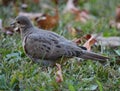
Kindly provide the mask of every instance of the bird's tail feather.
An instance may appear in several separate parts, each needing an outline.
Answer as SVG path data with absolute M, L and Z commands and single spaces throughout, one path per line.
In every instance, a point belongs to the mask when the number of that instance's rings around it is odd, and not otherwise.
M 93 52 L 83 51 L 82 55 L 78 56 L 81 58 L 86 59 L 97 60 L 102 61 L 106 61 L 108 58 L 109 60 L 109 58 L 101 55 Z

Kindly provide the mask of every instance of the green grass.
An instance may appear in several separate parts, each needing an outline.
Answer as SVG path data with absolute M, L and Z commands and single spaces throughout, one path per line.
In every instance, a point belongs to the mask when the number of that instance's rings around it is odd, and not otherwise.
M 111 58 L 110 60 L 103 64 L 100 63 L 96 61 L 86 60 L 78 62 L 75 58 L 69 60 L 64 64 L 62 66 L 62 70 L 64 81 L 61 83 L 57 83 L 55 80 L 55 74 L 56 68 L 47 67 L 47 68 L 43 70 L 42 66 L 39 64 L 32 63 L 30 59 L 26 57 L 22 48 L 21 40 L 20 38 L 20 34 L 16 33 L 12 36 L 6 35 L 0 31 L 0 91 L 87 91 L 119 91 L 120 87 L 120 66 L 119 62 L 120 47 L 114 49 L 114 48 L 105 47 L 93 46 L 93 51 L 100 53 L 102 53 L 107 56 L 110 56 Z M 60 18 L 60 24 L 54 29 L 57 31 L 55 31 L 69 39 L 73 39 L 74 37 L 70 34 L 67 31 L 65 27 L 68 23 L 70 23 L 75 27 L 81 28 L 83 30 L 83 34 L 77 35 L 78 36 L 85 34 L 102 32 L 105 37 L 116 36 L 120 36 L 120 31 L 109 27 L 108 23 L 112 16 L 113 19 L 114 17 L 115 8 L 119 3 L 120 5 L 120 0 L 92 0 L 85 3 L 82 2 L 85 0 L 81 0 L 81 2 L 79 0 L 78 5 L 81 5 L 81 8 L 88 8 L 92 14 L 96 17 L 96 21 L 89 21 L 85 24 L 80 23 L 78 22 L 74 22 L 71 15 L 68 14 L 64 15 L 60 13 L 61 20 Z M 3 13 L 0 14 L 0 17 L 3 21 L 3 26 L 7 26 L 9 25 L 8 20 L 10 17 L 16 17 L 15 12 L 11 5 L 7 6 L 7 7 L 0 5 L 0 7 Z M 38 12 L 39 8 L 38 7 L 31 4 L 30 4 L 28 9 L 27 10 L 27 11 L 31 11 Z M 65 7 L 65 3 L 61 2 L 59 6 L 59 10 L 61 13 L 64 7 Z M 20 2 L 20 1 L 17 1 L 18 5 L 19 8 Z M 44 0 L 44 4 L 46 2 L 48 3 L 49 1 Z M 43 9 L 39 11 L 44 11 L 44 9 Z M 31 8 L 31 6 L 33 7 L 35 8 Z M 119 60 L 118 62 L 115 61 Z M 47 12 L 48 13 L 51 11 Z

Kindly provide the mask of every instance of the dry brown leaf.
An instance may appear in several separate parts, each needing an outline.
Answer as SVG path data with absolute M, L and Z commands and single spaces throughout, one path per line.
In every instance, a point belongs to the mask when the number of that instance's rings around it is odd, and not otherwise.
M 73 36 L 76 36 L 77 34 L 77 32 L 75 28 L 70 26 L 67 26 L 67 29 L 69 33 Z
M 40 1 L 41 0 L 33 0 L 34 3 L 38 4 Z
M 115 20 L 111 20 L 109 23 L 110 28 L 116 28 L 116 24 Z
M 116 22 L 115 20 L 111 20 L 109 23 L 109 24 L 111 28 L 115 28 L 119 30 L 120 28 L 120 22 Z
M 78 45 L 84 42 L 85 41 L 90 39 L 91 37 L 91 35 L 89 34 L 86 35 L 81 37 L 73 40 L 73 42 L 74 42 Z
M 116 22 L 120 22 L 120 7 L 119 5 L 116 9 L 116 17 L 115 18 Z
M 93 36 L 91 34 L 87 34 L 84 36 L 82 37 L 85 38 L 87 40 L 88 40 Z
M 9 27 L 5 27 L 0 30 L 5 34 L 9 35 L 13 35 L 14 32 L 16 32 L 20 33 L 20 29 L 18 28 Z
M 57 25 L 59 21 L 59 17 L 58 10 L 54 11 L 57 13 L 53 16 L 46 14 L 42 15 L 42 16 L 35 19 L 37 21 L 37 25 L 40 26 L 38 27 L 46 30 L 49 30 L 53 28 Z
M 2 32 L 8 35 L 13 35 L 14 31 L 15 30 L 11 27 L 6 27 L 2 29 Z
M 12 0 L 0 0 L 0 3 L 2 1 L 2 5 L 6 6 L 10 4 L 10 2 L 15 2 L 15 0 L 12 1 Z
M 75 21 L 79 22 L 77 21 L 79 21 L 83 23 L 86 23 L 89 19 L 93 19 L 92 18 L 88 11 L 84 9 L 82 10 L 81 10 L 76 7 L 75 6 L 73 2 L 75 0 L 68 0 L 67 4 L 64 10 L 64 14 L 65 13 L 69 12 L 75 15 Z
M 93 19 L 92 18 L 88 11 L 86 10 L 81 10 L 76 7 L 75 6 L 73 2 L 75 0 L 68 0 L 67 4 L 64 10 L 64 14 L 65 13 L 69 12 L 75 15 L 75 21 L 79 21 L 83 23 L 86 23 L 89 19 Z
M 50 0 L 57 5 L 58 5 L 59 1 L 60 0 Z
M 75 15 L 75 21 L 79 21 L 83 23 L 86 23 L 90 18 L 91 20 L 91 17 L 88 11 L 86 10 L 76 10 L 72 9 L 72 10 Z
M 59 83 L 63 82 L 63 79 L 61 66 L 60 64 L 56 63 L 57 68 L 57 72 L 55 73 L 56 77 L 56 82 Z
M 87 42 L 84 43 L 83 47 L 87 48 L 88 51 L 92 50 L 91 49 L 91 47 L 94 43 L 95 45 L 96 39 L 95 38 L 99 36 L 97 35 L 93 36 L 90 34 L 86 34 L 88 35 L 85 35 L 77 39 L 74 39 L 73 42 L 74 42 L 78 45 L 84 42 L 85 41 Z M 86 41 L 86 40 L 87 40 L 88 41 Z
M 117 61 L 116 59 L 116 64 L 120 65 L 120 59 L 119 61 L 120 57 Z
M 82 38 L 78 38 L 76 39 L 77 38 L 73 39 L 73 43 L 74 42 L 78 45 L 82 43 Z
M 110 27 L 117 28 L 115 29 L 120 29 L 120 6 L 119 6 L 116 8 L 116 12 L 115 19 L 112 20 L 111 19 L 109 23 Z
M 69 25 L 66 26 L 67 29 L 70 34 L 74 37 L 78 35 L 84 34 L 83 33 L 83 32 L 80 28 L 72 27 L 73 26 L 69 24 Z
M 83 46 L 87 48 L 88 51 L 91 51 L 91 46 L 95 44 L 96 40 L 96 36 L 91 36 L 90 40 L 89 38 L 88 41 L 87 40 Z
M 14 29 L 13 27 L 10 27 L 10 26 L 4 27 L 2 26 L 2 20 L 0 19 L 0 29 L 2 33 L 7 34 L 7 35 L 13 35 L 14 32 L 16 31 L 16 32 L 20 32 L 20 30 L 17 28 Z M 16 29 L 16 30 L 15 29 Z M 15 31 L 14 30 L 15 30 Z

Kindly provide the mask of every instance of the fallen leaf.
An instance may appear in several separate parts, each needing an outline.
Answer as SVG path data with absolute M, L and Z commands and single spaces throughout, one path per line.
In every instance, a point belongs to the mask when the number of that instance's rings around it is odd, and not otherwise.
M 41 0 L 33 0 L 34 3 L 38 4 L 40 1 Z
M 73 36 L 76 36 L 77 34 L 77 32 L 75 28 L 70 26 L 67 26 L 67 29 L 69 33 Z
M 91 37 L 91 35 L 89 34 L 86 35 L 81 37 L 73 40 L 73 42 L 74 42 L 78 45 L 83 43 L 85 41 L 90 39 Z
M 79 0 L 73 0 L 73 4 L 76 6 L 79 5 Z
M 11 27 L 6 27 L 2 29 L 2 32 L 8 35 L 13 35 L 14 31 L 15 30 Z
M 2 5 L 6 6 L 10 4 L 11 0 L 2 0 Z
M 120 65 L 120 56 L 117 56 L 116 59 L 116 64 Z
M 115 20 L 111 20 L 109 23 L 110 28 L 115 28 L 119 30 L 120 28 L 120 22 L 116 22 Z
M 116 9 L 116 15 L 115 20 L 116 22 L 120 22 L 120 7 L 119 5 Z
M 82 38 L 78 38 L 76 39 L 77 38 L 73 39 L 73 43 L 74 42 L 78 45 L 82 43 Z
M 87 40 L 83 46 L 86 47 L 88 51 L 91 51 L 91 46 L 95 44 L 96 40 L 96 37 L 98 36 L 91 36 L 90 40 L 89 38 L 88 41 Z
M 91 20 L 91 17 L 88 11 L 86 10 L 76 10 L 72 9 L 72 10 L 75 15 L 75 21 L 79 21 L 83 23 L 86 23 L 90 18 Z
M 86 40 L 90 39 L 92 35 L 91 34 L 87 34 L 84 36 L 82 37 L 86 39 Z
M 56 63 L 57 69 L 58 70 L 55 75 L 56 75 L 56 82 L 59 83 L 63 82 L 63 79 L 61 66 L 60 64 Z
M 60 0 L 50 0 L 57 5 L 58 5 Z
M 115 20 L 110 20 L 109 24 L 110 28 L 116 28 L 117 22 L 116 24 Z
M 57 25 L 59 21 L 59 16 L 57 8 L 55 12 L 57 13 L 53 16 L 46 14 L 42 15 L 41 17 L 37 17 L 35 20 L 37 23 L 38 27 L 46 30 L 49 30 L 53 28 Z
M 83 30 L 79 29 L 81 28 L 72 27 L 72 25 L 68 24 L 66 28 L 67 28 L 68 32 L 74 37 L 76 37 L 78 35 L 82 35 L 83 34 Z
M 20 33 L 20 29 L 11 27 L 5 27 L 0 30 L 5 34 L 9 35 L 13 35 L 13 34 L 15 31 L 19 33 Z
M 118 23 L 117 24 L 117 29 L 120 29 L 120 22 Z
M 111 20 L 110 21 L 109 23 L 110 27 L 118 29 L 120 29 L 120 6 L 119 6 L 116 8 L 115 19 Z
M 65 13 L 69 12 L 73 14 L 74 16 L 75 14 L 75 21 L 79 22 L 77 21 L 79 21 L 83 23 L 85 23 L 89 20 L 94 18 L 90 15 L 90 14 L 88 10 L 83 9 L 83 10 L 78 9 L 74 4 L 74 0 L 68 0 L 68 1 L 63 13 Z

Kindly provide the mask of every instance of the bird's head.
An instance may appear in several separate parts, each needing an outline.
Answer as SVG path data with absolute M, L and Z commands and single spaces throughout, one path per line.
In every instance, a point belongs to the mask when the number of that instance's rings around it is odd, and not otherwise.
M 17 28 L 16 27 L 21 29 L 28 28 L 33 26 L 29 18 L 25 16 L 17 16 L 15 19 L 15 21 L 11 23 L 11 25 L 13 28 Z

